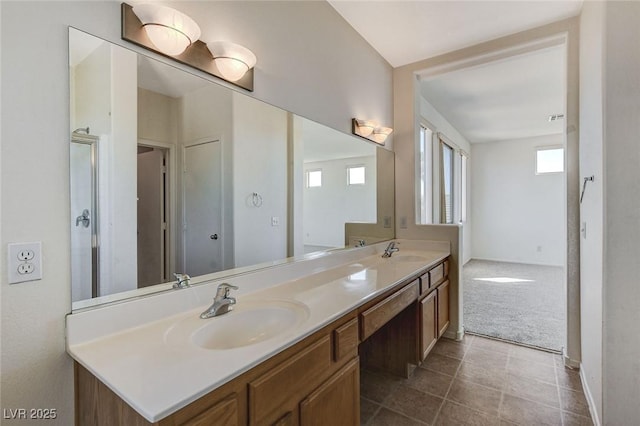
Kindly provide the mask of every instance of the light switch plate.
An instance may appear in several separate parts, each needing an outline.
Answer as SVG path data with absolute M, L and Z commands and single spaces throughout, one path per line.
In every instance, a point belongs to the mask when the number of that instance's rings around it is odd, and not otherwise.
M 41 242 L 32 242 L 28 243 L 12 243 L 8 244 L 8 258 L 7 267 L 9 284 L 13 284 L 42 279 L 42 263 Z

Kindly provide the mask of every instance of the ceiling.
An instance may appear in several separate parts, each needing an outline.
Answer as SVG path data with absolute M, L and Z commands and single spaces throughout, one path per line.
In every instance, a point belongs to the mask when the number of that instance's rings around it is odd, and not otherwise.
M 411 1 L 390 0 L 372 1 L 328 0 L 335 10 L 394 67 L 398 67 L 449 52 L 574 16 L 580 13 L 583 0 L 524 1 L 516 0 L 490 1 L 477 0 L 471 1 L 431 1 L 427 0 Z
M 565 55 L 564 45 L 558 45 L 492 62 L 420 79 L 421 95 L 471 143 L 507 140 L 562 133 L 565 121 L 548 122 L 551 114 L 564 114 L 566 86 Z M 582 0 L 556 1 L 521 1 L 515 0 L 493 1 L 393 1 L 356 1 L 328 0 L 338 13 L 394 67 L 401 66 L 578 15 L 582 6 Z
M 564 120 L 549 122 L 549 115 L 565 113 L 565 46 L 560 45 L 497 61 L 440 75 L 434 78 L 421 78 L 420 85 L 422 95 L 470 143 L 476 143 L 511 140 L 562 133 L 565 125 Z

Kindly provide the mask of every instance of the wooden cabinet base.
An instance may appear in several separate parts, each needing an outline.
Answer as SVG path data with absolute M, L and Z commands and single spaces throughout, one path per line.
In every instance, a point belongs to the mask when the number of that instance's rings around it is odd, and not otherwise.
M 306 398 L 300 405 L 300 426 L 355 425 L 360 425 L 359 370 L 359 363 L 357 358 L 349 363 L 341 370 Z

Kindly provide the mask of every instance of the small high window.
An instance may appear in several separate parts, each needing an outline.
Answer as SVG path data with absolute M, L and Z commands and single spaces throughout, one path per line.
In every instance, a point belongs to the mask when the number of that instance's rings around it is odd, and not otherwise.
M 536 149 L 536 174 L 559 173 L 564 172 L 564 149 L 561 147 L 541 147 Z
M 347 166 L 347 181 L 348 185 L 365 185 L 365 166 Z
M 315 170 L 308 170 L 306 173 L 306 184 L 307 188 L 320 187 L 322 186 L 322 171 L 321 169 L 317 169 Z

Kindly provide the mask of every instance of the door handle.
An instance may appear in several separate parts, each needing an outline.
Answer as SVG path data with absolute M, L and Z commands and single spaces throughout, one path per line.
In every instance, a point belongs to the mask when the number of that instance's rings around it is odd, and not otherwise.
M 214 240 L 218 240 L 218 234 L 212 234 L 211 236 L 210 234 L 210 239 Z

